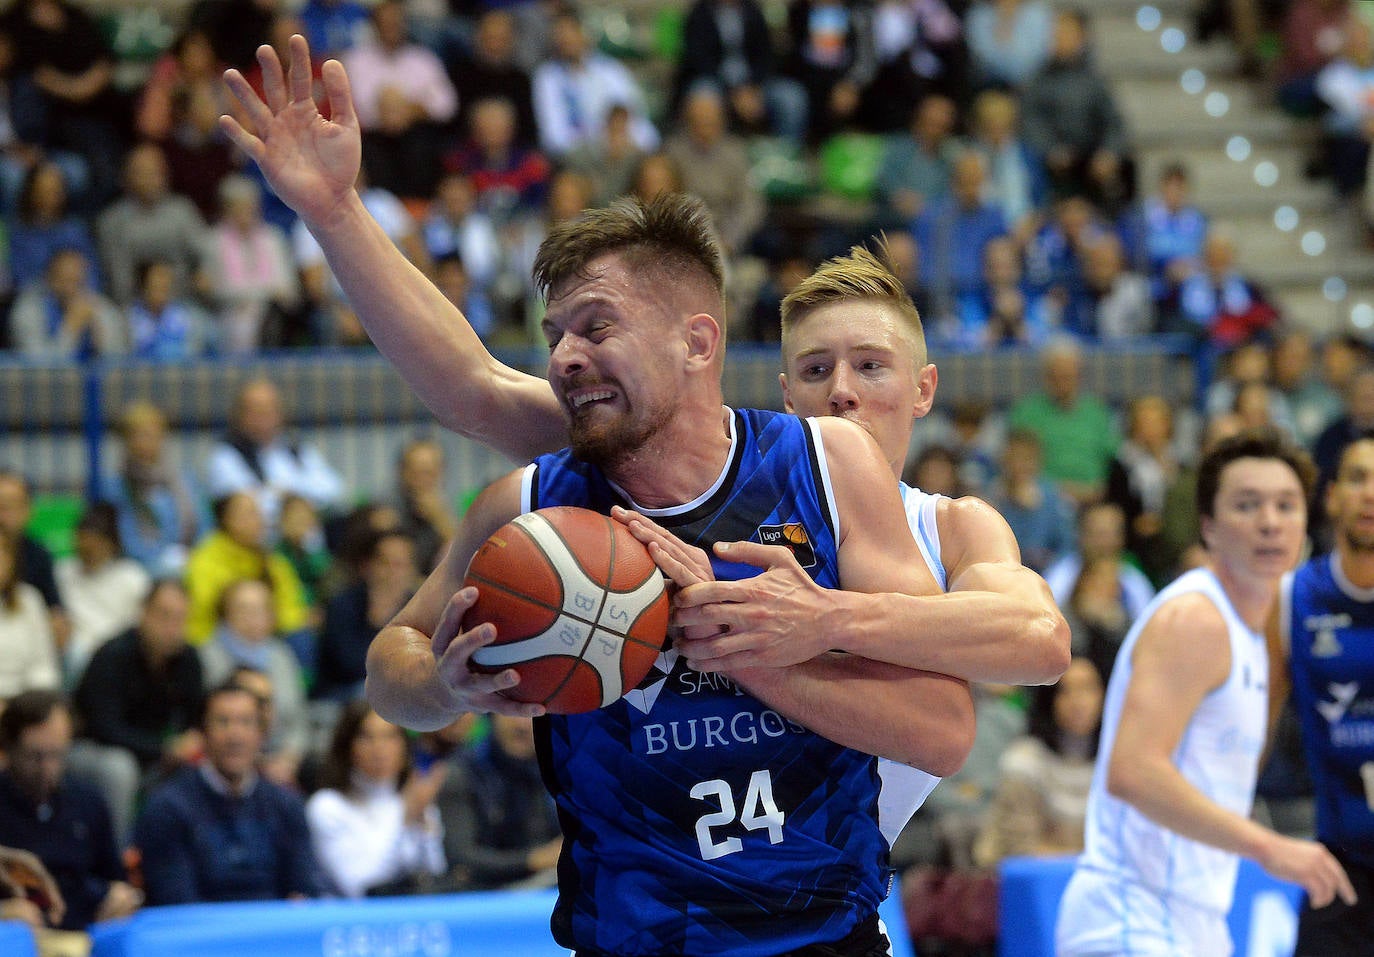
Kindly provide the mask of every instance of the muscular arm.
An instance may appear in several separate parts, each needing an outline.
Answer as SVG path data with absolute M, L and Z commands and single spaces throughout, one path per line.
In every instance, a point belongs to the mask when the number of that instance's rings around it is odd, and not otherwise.
M 937 517 L 947 572 L 947 594 L 913 593 L 908 589 L 869 593 L 822 589 L 762 546 L 731 544 L 732 558 L 769 565 L 769 573 L 739 582 L 715 582 L 686 589 L 679 599 L 681 624 L 712 622 L 729 625 L 729 634 L 692 643 L 690 656 L 708 670 L 790 663 L 827 650 L 842 650 L 856 656 L 972 681 L 1023 684 L 1053 683 L 1068 665 L 1070 632 L 1042 577 L 1023 566 L 1013 533 L 998 513 L 978 499 L 942 500 Z M 909 540 L 910 533 L 904 518 L 900 527 Z M 805 643 L 797 643 L 796 635 L 807 635 Z
M 366 695 L 376 712 L 390 722 L 420 731 L 441 729 L 462 713 L 473 711 L 533 716 L 543 713 L 542 707 L 513 701 L 497 693 L 515 685 L 518 675 L 511 669 L 495 675 L 473 673 L 467 665 L 472 653 L 495 638 L 495 627 L 486 624 L 467 633 L 460 630 L 463 615 L 476 599 L 476 589 L 461 587 L 470 557 L 490 534 L 519 513 L 520 471 L 494 482 L 477 498 L 465 516 L 455 540 L 441 564 L 431 573 L 410 601 L 374 639 L 368 650 Z
M 1320 844 L 1287 838 L 1216 804 L 1189 782 L 1171 760 L 1202 700 L 1226 681 L 1232 664 L 1226 624 L 1215 604 L 1200 594 L 1187 594 L 1162 605 L 1139 636 L 1131 658 L 1132 673 L 1108 765 L 1107 790 L 1156 823 L 1184 837 L 1253 859 L 1273 875 L 1303 884 L 1317 907 L 1326 905 L 1336 893 L 1351 901 L 1354 894 L 1341 867 Z
M 501 364 L 488 352 L 463 315 L 394 244 L 367 212 L 354 187 L 360 164 L 360 133 L 346 73 L 339 62 L 330 59 L 321 70 L 331 107 L 331 120 L 321 117 L 310 95 L 309 49 L 301 36 L 292 37 L 290 75 L 284 75 L 276 53 L 267 45 L 258 49 L 266 99 L 259 98 L 236 70 L 226 73 L 226 82 L 245 110 L 249 130 L 230 117 L 221 117 L 222 128 L 262 169 L 276 193 L 299 214 L 317 241 L 370 337 L 445 426 L 521 462 L 566 444 L 566 423 L 547 382 Z

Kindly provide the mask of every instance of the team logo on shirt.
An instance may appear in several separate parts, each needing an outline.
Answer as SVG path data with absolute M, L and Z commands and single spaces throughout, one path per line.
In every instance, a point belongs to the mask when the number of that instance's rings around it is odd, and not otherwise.
M 1316 709 L 1329 724 L 1335 724 L 1343 718 L 1359 692 L 1359 682 L 1340 683 L 1330 682 L 1326 691 L 1332 696 L 1333 701 L 1320 701 L 1315 704 Z
M 789 549 L 801 567 L 806 568 L 814 567 L 817 562 L 815 551 L 806 529 L 798 522 L 776 525 L 761 525 L 758 530 L 760 543 L 767 545 L 779 545 Z
M 1353 619 L 1347 614 L 1312 615 L 1304 619 L 1303 627 L 1314 634 L 1310 653 L 1317 658 L 1327 658 L 1339 656 L 1343 653 L 1343 648 L 1335 633 L 1336 629 L 1350 627 Z

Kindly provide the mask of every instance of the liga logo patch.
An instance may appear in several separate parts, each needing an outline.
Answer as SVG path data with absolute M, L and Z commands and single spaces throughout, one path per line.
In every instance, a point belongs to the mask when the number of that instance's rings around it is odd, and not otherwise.
M 805 528 L 800 523 L 789 523 L 780 525 L 765 525 L 758 528 L 760 543 L 767 545 L 778 545 L 786 547 L 791 551 L 801 567 L 808 568 L 816 565 L 816 553 Z

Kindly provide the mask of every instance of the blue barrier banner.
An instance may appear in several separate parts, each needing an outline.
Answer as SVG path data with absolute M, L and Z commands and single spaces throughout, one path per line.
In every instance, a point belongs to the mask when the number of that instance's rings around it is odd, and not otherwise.
M 531 892 L 503 892 L 344 901 L 279 902 L 187 905 L 146 909 L 130 918 L 94 927 L 92 957 L 567 957 L 569 951 L 554 944 L 548 925 L 556 895 L 553 891 Z M 879 911 L 893 939 L 895 957 L 913 957 L 896 888 Z M 0 936 L 0 955 L 25 954 L 8 949 Z
M 34 934 L 28 925 L 19 922 L 7 921 L 0 921 L 0 953 L 8 957 L 38 957 Z
M 999 957 L 1054 957 L 1054 930 L 1060 896 L 1072 873 L 1075 857 L 1009 858 L 1000 867 L 1000 898 Z M 1297 916 L 1303 898 L 1299 886 L 1270 877 L 1258 865 L 1243 859 L 1239 867 L 1234 903 L 1228 922 L 1234 946 L 1234 957 L 1291 957 L 1296 940 Z

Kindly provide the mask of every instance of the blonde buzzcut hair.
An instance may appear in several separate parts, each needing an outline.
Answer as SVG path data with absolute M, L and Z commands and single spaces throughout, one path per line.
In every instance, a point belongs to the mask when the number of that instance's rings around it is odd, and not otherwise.
M 852 246 L 848 254 L 828 259 L 786 295 L 781 304 L 780 316 L 784 355 L 786 360 L 787 344 L 792 330 L 815 308 L 837 302 L 864 301 L 890 306 L 909 336 L 917 367 L 926 363 L 926 345 L 921 317 L 904 284 L 889 265 L 886 236 L 878 240 L 878 254 L 861 245 Z

